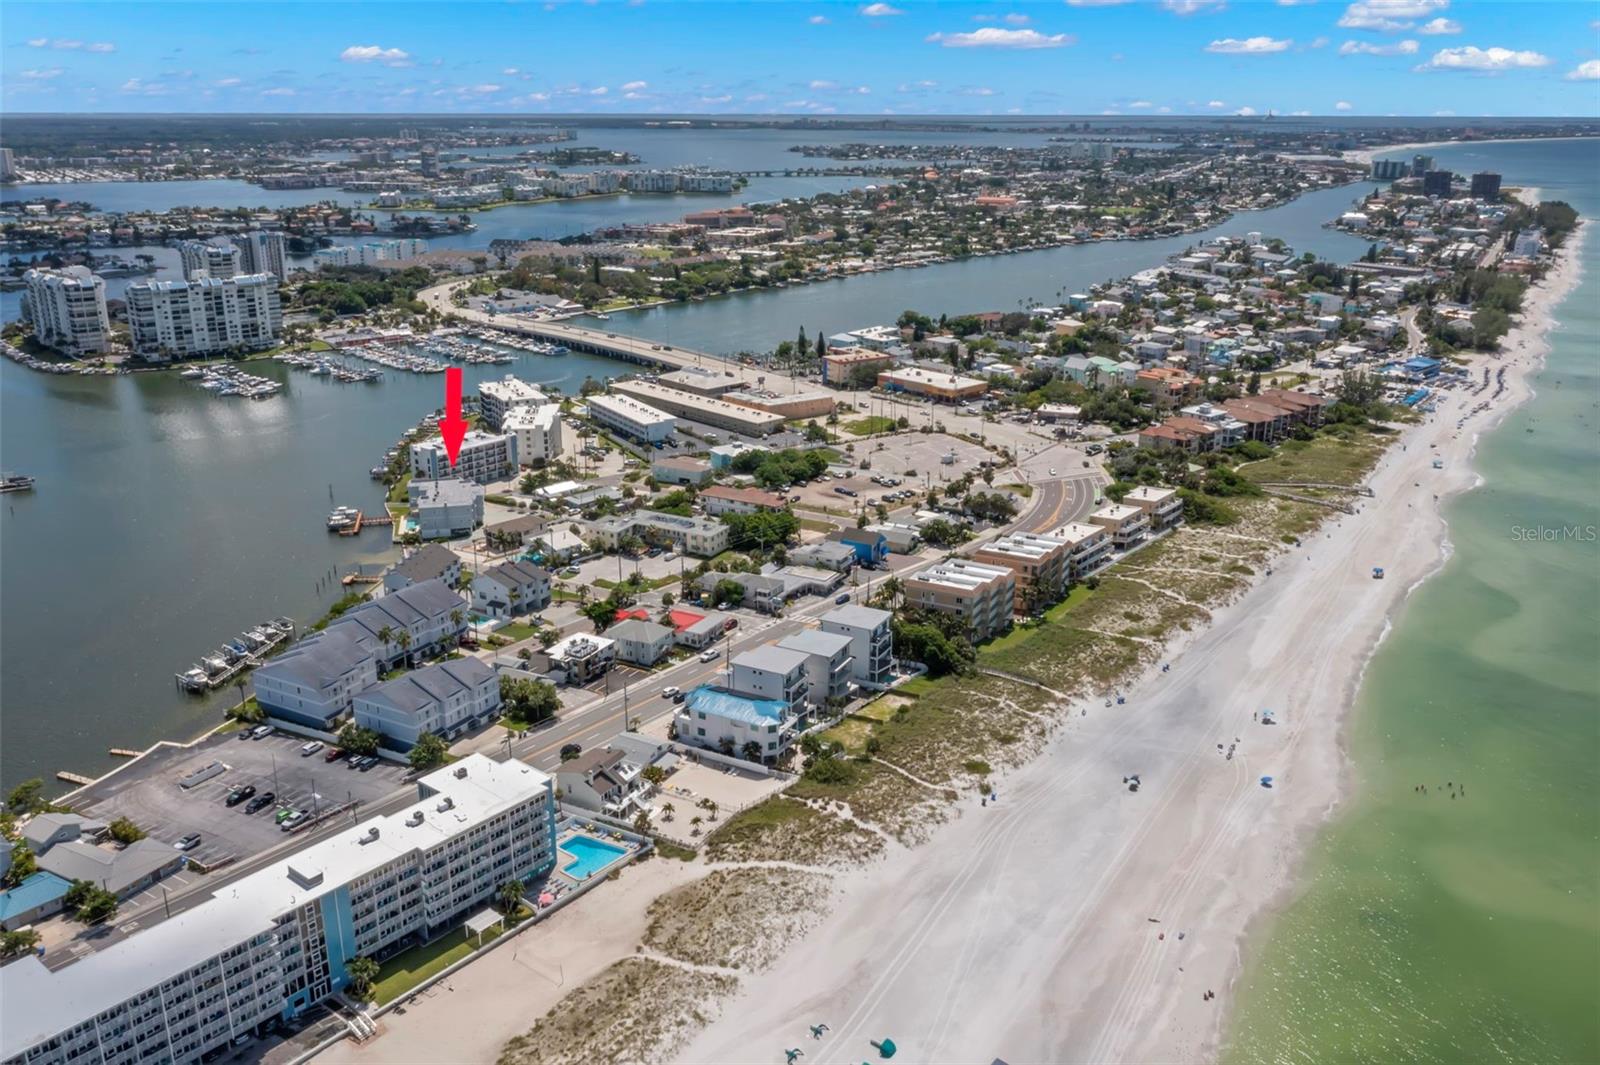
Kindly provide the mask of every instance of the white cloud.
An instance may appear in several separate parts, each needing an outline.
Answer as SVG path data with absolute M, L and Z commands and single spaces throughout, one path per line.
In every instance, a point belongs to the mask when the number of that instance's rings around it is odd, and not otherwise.
M 1152 107 L 1154 105 L 1149 101 L 1141 100 L 1137 100 L 1128 104 L 1129 109 L 1147 109 Z
M 1552 61 L 1549 57 L 1535 51 L 1521 51 L 1498 47 L 1482 49 L 1472 45 L 1459 48 L 1444 49 L 1434 54 L 1430 60 L 1416 69 L 1423 70 L 1462 70 L 1495 72 L 1513 69 L 1535 68 L 1549 65 Z
M 1225 102 L 1220 100 L 1210 100 L 1206 106 L 1211 109 L 1221 109 L 1226 107 Z
M 67 51 L 84 51 L 102 54 L 116 52 L 116 46 L 110 42 L 97 42 L 87 43 L 78 39 L 51 39 L 40 37 L 27 39 L 25 43 L 28 47 Z
M 1244 39 L 1226 38 L 1215 40 L 1205 47 L 1205 51 L 1218 54 L 1270 54 L 1285 51 L 1294 44 L 1290 39 L 1276 39 L 1266 36 L 1256 36 Z
M 118 90 L 123 94 L 132 95 L 159 96 L 166 95 L 169 91 L 166 85 L 159 82 L 147 83 L 139 78 L 135 77 L 127 79 Z
M 48 38 L 29 38 L 26 42 L 29 47 L 38 48 L 45 48 L 48 44 Z
M 1462 24 L 1448 18 L 1438 17 L 1418 27 L 1417 32 L 1426 35 L 1450 35 L 1462 33 Z
M 1060 48 L 1074 43 L 1075 38 L 1067 34 L 1044 35 L 1033 29 L 1002 29 L 994 27 L 986 27 L 969 33 L 934 33 L 925 38 L 927 42 L 939 44 L 947 48 L 994 48 L 1027 50 Z
M 229 77 L 215 80 L 212 85 L 221 88 L 229 88 L 237 86 L 242 83 L 242 79 L 237 77 Z
M 1600 80 L 1600 58 L 1583 62 L 1576 68 L 1565 75 L 1565 79 L 1577 81 L 1590 80 Z
M 808 83 L 809 88 L 814 91 L 829 91 L 839 89 L 838 83 L 828 80 L 814 80 Z
M 1225 0 L 1162 0 L 1162 6 L 1173 13 L 1182 16 L 1187 16 L 1198 13 L 1222 11 L 1226 6 Z
M 824 15 L 818 14 L 809 17 L 808 22 L 812 25 L 824 25 L 829 24 L 831 20 Z
M 648 82 L 641 80 L 626 82 L 621 87 L 622 91 L 627 92 L 636 92 L 648 88 Z
M 1386 56 L 1417 54 L 1419 48 L 1418 41 L 1407 39 L 1390 44 L 1374 44 L 1366 42 L 1347 41 L 1339 48 L 1339 55 L 1363 55 Z
M 1332 42 L 1325 36 L 1318 36 L 1310 42 L 1309 47 L 1314 50 L 1323 48 Z
M 1353 110 L 1353 105 L 1347 101 L 1339 100 L 1334 106 L 1334 110 L 1341 112 L 1348 112 Z
M 1126 3 L 1131 2 L 1131 0 L 1065 0 L 1069 6 L 1082 7 L 1119 6 Z
M 982 97 L 990 97 L 996 95 L 996 90 L 990 87 L 982 86 L 971 87 L 961 90 L 962 95 Z
M 731 95 L 725 94 L 718 96 L 704 96 L 700 97 L 700 102 L 704 104 L 723 104 L 731 102 L 733 98 Z
M 343 62 L 358 63 L 378 62 L 391 67 L 404 67 L 412 65 L 412 57 L 408 52 L 395 47 L 385 48 L 378 45 L 347 46 L 338 56 Z
M 87 45 L 85 50 L 92 53 L 104 54 L 111 53 L 116 51 L 116 46 L 110 42 L 95 42 Z
M 1008 24 L 1015 26 L 1027 25 L 1031 20 L 1029 15 L 1018 13 L 1010 13 L 1003 16 L 1003 20 Z
M 1258 112 L 1252 107 L 1246 106 L 1238 109 L 1234 112 L 1235 115 L 1245 117 L 1255 116 Z
M 84 41 L 73 39 L 57 39 L 50 42 L 50 48 L 57 50 L 78 50 L 84 48 Z
M 1308 117 L 1313 113 L 1308 110 L 1297 110 L 1289 112 L 1291 117 Z
M 296 95 L 296 90 L 285 87 L 275 87 L 261 91 L 260 95 L 264 97 L 291 97 Z
M 1448 8 L 1449 0 L 1357 0 L 1348 6 L 1338 22 L 1339 27 L 1351 29 L 1365 29 L 1392 32 L 1413 28 L 1417 19 L 1437 14 Z
M 57 67 L 22 70 L 18 75 L 22 79 L 33 81 L 42 81 L 55 79 L 65 73 L 64 68 Z
M 884 17 L 902 15 L 903 11 L 885 3 L 877 2 L 863 6 L 860 10 L 860 14 L 867 17 Z
M 604 86 L 599 86 L 588 91 L 588 95 L 599 97 L 607 95 L 609 91 L 608 87 Z M 494 86 L 492 91 L 498 91 L 500 87 Z
M 517 76 L 520 72 L 518 68 L 514 67 L 507 67 L 502 70 L 502 74 L 506 76 Z

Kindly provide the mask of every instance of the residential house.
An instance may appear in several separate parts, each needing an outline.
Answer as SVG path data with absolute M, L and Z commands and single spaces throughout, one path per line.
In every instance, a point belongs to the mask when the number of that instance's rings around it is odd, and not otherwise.
M 587 750 L 576 758 L 560 764 L 556 771 L 556 784 L 563 804 L 629 821 L 640 809 L 647 790 L 641 775 L 642 767 L 630 761 L 625 752 L 609 747 Z
M 735 692 L 757 698 L 781 700 L 796 717 L 804 714 L 809 682 L 806 666 L 806 655 L 797 651 L 783 649 L 775 644 L 766 644 L 734 656 L 729 687 Z
M 1139 486 L 1124 494 L 1123 503 L 1139 508 L 1148 518 L 1152 534 L 1157 534 L 1182 524 L 1184 504 L 1176 489 L 1150 486 Z
M 901 523 L 878 523 L 865 527 L 865 531 L 879 534 L 883 536 L 889 551 L 897 553 L 912 553 L 918 548 L 921 538 L 921 532 L 917 526 Z
M 855 552 L 857 563 L 867 568 L 875 568 L 885 563 L 890 550 L 887 538 L 880 532 L 876 532 L 866 529 L 847 528 L 835 530 L 827 534 L 827 541 L 844 544 Z
M 619 660 L 644 667 L 652 666 L 663 658 L 674 645 L 675 629 L 643 619 L 629 619 L 610 626 L 606 631 L 608 637 L 616 642 L 616 656 Z
M 334 731 L 339 718 L 349 710 L 354 695 L 376 683 L 379 669 L 375 641 L 364 641 L 357 627 L 332 627 L 309 636 L 254 670 L 252 681 L 258 703 L 266 716 L 323 731 Z
M 832 701 L 838 706 L 847 698 L 852 674 L 853 662 L 850 652 L 852 637 L 842 633 L 832 633 L 816 629 L 807 629 L 782 638 L 776 644 L 777 648 L 802 653 L 806 657 L 807 697 L 813 709 L 826 707 Z
M 155 884 L 184 865 L 187 858 L 168 843 L 146 838 L 121 847 L 110 845 L 99 846 L 79 841 L 60 843 L 37 858 L 39 868 L 70 882 L 86 881 L 125 899 Z
M 49 872 L 37 871 L 24 879 L 14 887 L 0 892 L 0 931 L 17 931 L 62 911 L 62 899 L 72 885 L 68 880 Z
M 819 619 L 822 632 L 841 634 L 850 638 L 851 676 L 860 686 L 868 688 L 886 687 L 893 678 L 893 645 L 891 625 L 892 615 L 888 610 L 846 604 L 825 614 Z

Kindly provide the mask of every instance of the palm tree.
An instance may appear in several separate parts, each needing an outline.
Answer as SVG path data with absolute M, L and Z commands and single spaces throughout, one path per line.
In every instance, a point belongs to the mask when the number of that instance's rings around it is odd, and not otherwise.
M 522 882 L 514 878 L 507 880 L 500 884 L 496 891 L 496 899 L 502 909 L 508 916 L 514 914 L 520 906 L 526 890 Z
M 378 631 L 377 635 L 383 645 L 387 646 L 393 640 L 394 631 L 390 626 L 384 625 Z
M 674 820 L 675 806 L 671 801 L 663 804 L 661 808 L 664 820 L 670 822 Z
M 452 625 L 456 630 L 454 638 L 456 646 L 460 647 L 461 637 L 462 637 L 461 628 L 464 615 L 460 609 L 452 609 L 449 615 Z
M 715 801 L 708 798 L 703 800 L 700 805 L 707 810 L 711 821 L 716 821 L 718 809 L 718 805 Z
M 691 825 L 692 827 L 691 836 L 698 836 L 702 833 L 700 827 L 704 819 L 697 815 L 691 819 Z
M 409 632 L 405 630 L 400 630 L 396 636 L 395 641 L 401 650 L 402 659 L 405 657 L 412 642 L 412 638 Z
M 368 997 L 372 989 L 373 982 L 379 974 L 380 966 L 375 960 L 361 955 L 350 959 L 346 962 L 347 989 L 358 998 L 364 999 Z
M 641 810 L 634 819 L 633 826 L 636 831 L 641 835 L 648 834 L 651 828 L 651 821 L 648 813 Z

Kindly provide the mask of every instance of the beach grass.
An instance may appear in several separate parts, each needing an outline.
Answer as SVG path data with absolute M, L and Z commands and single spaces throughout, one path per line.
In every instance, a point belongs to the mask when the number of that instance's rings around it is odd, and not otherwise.
M 1355 487 L 1360 484 L 1376 465 L 1388 442 L 1386 438 L 1368 430 L 1340 427 L 1340 431 L 1326 430 L 1307 441 L 1285 440 L 1270 458 L 1240 465 L 1239 472 L 1251 480 L 1260 483 L 1331 484 Z
M 782 950 L 819 921 L 831 886 L 828 875 L 783 868 L 739 868 L 716 870 L 704 877 L 681 886 L 655 899 L 648 909 L 649 923 L 642 940 L 645 948 L 689 964 L 755 971 L 766 967 L 779 957 Z
M 839 746 L 852 755 L 864 752 L 868 739 L 872 737 L 873 727 L 871 722 L 847 717 L 845 720 L 819 734 L 819 740 Z
M 713 834 L 704 851 L 709 861 L 718 862 L 783 860 L 826 865 L 850 864 L 873 857 L 883 849 L 883 842 L 869 831 L 785 796 L 776 796 L 728 818 Z

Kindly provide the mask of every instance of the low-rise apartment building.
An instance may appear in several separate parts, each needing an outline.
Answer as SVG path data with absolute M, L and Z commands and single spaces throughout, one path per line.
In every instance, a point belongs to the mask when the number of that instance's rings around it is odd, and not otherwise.
M 425 732 L 450 740 L 497 719 L 501 704 L 498 673 L 478 659 L 469 656 L 430 665 L 377 685 L 356 695 L 351 706 L 356 724 L 373 729 L 388 739 L 389 746 L 408 751 Z
M 981 642 L 1010 628 L 1015 608 L 1016 578 L 1010 568 L 955 558 L 936 563 L 916 573 L 904 581 L 904 603 L 908 608 L 940 612 L 954 615 L 966 622 L 973 642 Z
M 503 431 L 505 415 L 516 409 L 535 408 L 547 404 L 545 393 L 537 386 L 509 374 L 499 381 L 486 381 L 479 385 L 480 420 L 489 431 L 498 432 Z
M 576 633 L 563 638 L 546 651 L 553 678 L 562 684 L 581 685 L 601 676 L 615 663 L 617 655 L 617 641 L 600 635 Z
M 798 717 L 805 714 L 808 686 L 807 655 L 799 651 L 784 649 L 774 644 L 766 644 L 732 657 L 730 688 L 737 693 L 763 699 L 775 699 L 784 703 L 790 713 Z
M 677 419 L 664 411 L 636 399 L 630 395 L 617 394 L 605 395 L 591 395 L 585 400 L 590 417 L 599 424 L 630 439 L 649 444 L 659 443 L 671 438 L 677 426 Z
M 625 396 L 669 414 L 701 424 L 750 436 L 766 436 L 783 428 L 786 420 L 783 416 L 732 403 L 722 399 L 678 390 L 659 383 L 637 380 L 611 382 L 611 394 Z
M 517 473 L 519 462 L 517 437 L 509 434 L 490 434 L 474 429 L 466 432 L 459 450 L 456 464 L 452 464 L 442 438 L 412 444 L 410 449 L 413 476 L 418 479 L 431 480 L 457 478 L 482 484 L 511 477 Z
M 651 667 L 670 651 L 674 644 L 675 629 L 639 618 L 632 618 L 613 625 L 606 630 L 608 637 L 616 642 L 616 655 L 619 660 L 640 666 Z
M 1139 507 L 1126 504 L 1111 504 L 1090 514 L 1088 519 L 1090 523 L 1105 529 L 1116 549 L 1125 550 L 1142 542 L 1149 531 L 1150 519 Z
M 385 671 L 401 660 L 411 660 L 443 651 L 458 643 L 468 624 L 467 602 L 453 589 L 440 580 L 428 580 L 386 594 L 349 610 L 329 624 L 326 632 L 343 632 L 353 637 L 377 657 Z
M 590 522 L 588 526 L 591 535 L 604 549 L 614 549 L 627 537 L 638 536 L 648 542 L 653 540 L 669 544 L 692 555 L 709 558 L 727 549 L 729 544 L 729 528 L 720 522 L 653 511 L 639 510 Z
M 434 938 L 469 913 L 493 902 L 500 886 L 510 880 L 528 881 L 555 867 L 555 805 L 551 778 L 520 761 L 497 762 L 475 753 L 418 780 L 415 803 L 390 815 L 369 819 L 226 885 L 204 901 L 165 919 L 144 919 L 142 928 L 66 964 L 50 967 L 31 954 L 0 969 L 0 1060 L 19 1065 L 132 1065 L 152 1061 L 191 1062 L 209 1059 L 241 1036 L 260 1034 L 278 1021 L 291 1022 L 348 985 L 348 962 Z
M 516 439 L 517 460 L 521 465 L 536 466 L 557 460 L 561 455 L 563 448 L 563 427 L 558 404 L 548 403 L 535 406 L 518 406 L 505 413 L 500 430 Z
M 841 702 L 848 698 L 853 666 L 853 660 L 850 652 L 852 637 L 844 634 L 827 632 L 820 629 L 809 629 L 781 638 L 774 646 L 784 650 L 797 652 L 805 656 L 808 701 L 813 709 L 825 707 L 830 701 Z
M 459 582 L 461 571 L 461 560 L 453 551 L 439 544 L 425 544 L 408 555 L 384 574 L 383 585 L 385 592 L 396 591 L 427 580 L 440 580 L 448 587 L 455 588 Z
M 743 757 L 755 752 L 760 761 L 770 763 L 782 756 L 792 744 L 798 732 L 799 718 L 783 699 L 763 698 L 739 694 L 722 687 L 703 685 L 690 691 L 673 720 L 674 737 L 680 742 Z
M 408 518 L 415 523 L 417 534 L 424 540 L 449 540 L 468 536 L 483 522 L 485 493 L 482 485 L 459 478 L 428 480 L 414 478 L 406 485 L 410 511 Z
M 1035 608 L 1054 602 L 1063 594 L 1069 579 L 1068 558 L 1070 552 L 1066 541 L 1052 536 L 1026 532 L 1017 532 L 1001 536 L 980 546 L 972 555 L 973 561 L 1009 568 L 1016 577 L 1018 596 Z
M 855 605 L 847 605 L 835 609 L 820 617 L 820 631 L 848 636 L 850 640 L 851 676 L 861 687 L 878 688 L 886 686 L 893 679 L 893 642 L 891 625 L 892 615 L 890 611 Z
M 471 601 L 474 612 L 496 619 L 509 619 L 519 615 L 546 609 L 552 600 L 551 578 L 547 569 L 521 560 L 497 564 L 474 577 L 471 587 Z
M 704 507 L 707 514 L 714 517 L 726 514 L 749 514 L 761 511 L 775 511 L 783 509 L 786 505 L 784 498 L 776 493 L 753 488 L 738 488 L 722 485 L 715 485 L 701 491 L 697 497 Z
M 1067 571 L 1070 581 L 1081 581 L 1101 568 L 1111 560 L 1113 545 L 1109 532 L 1099 525 L 1077 522 L 1071 522 L 1053 531 L 1052 536 L 1063 541 L 1067 549 Z
M 1124 504 L 1137 507 L 1148 517 L 1152 534 L 1160 533 L 1183 523 L 1183 500 L 1176 489 L 1151 486 L 1139 486 L 1127 492 L 1123 499 Z
M 353 631 L 330 629 L 310 635 L 256 669 L 251 678 L 259 706 L 270 717 L 320 730 L 331 731 L 339 718 L 349 710 L 354 695 L 376 683 L 379 671 L 377 655 L 357 638 Z

